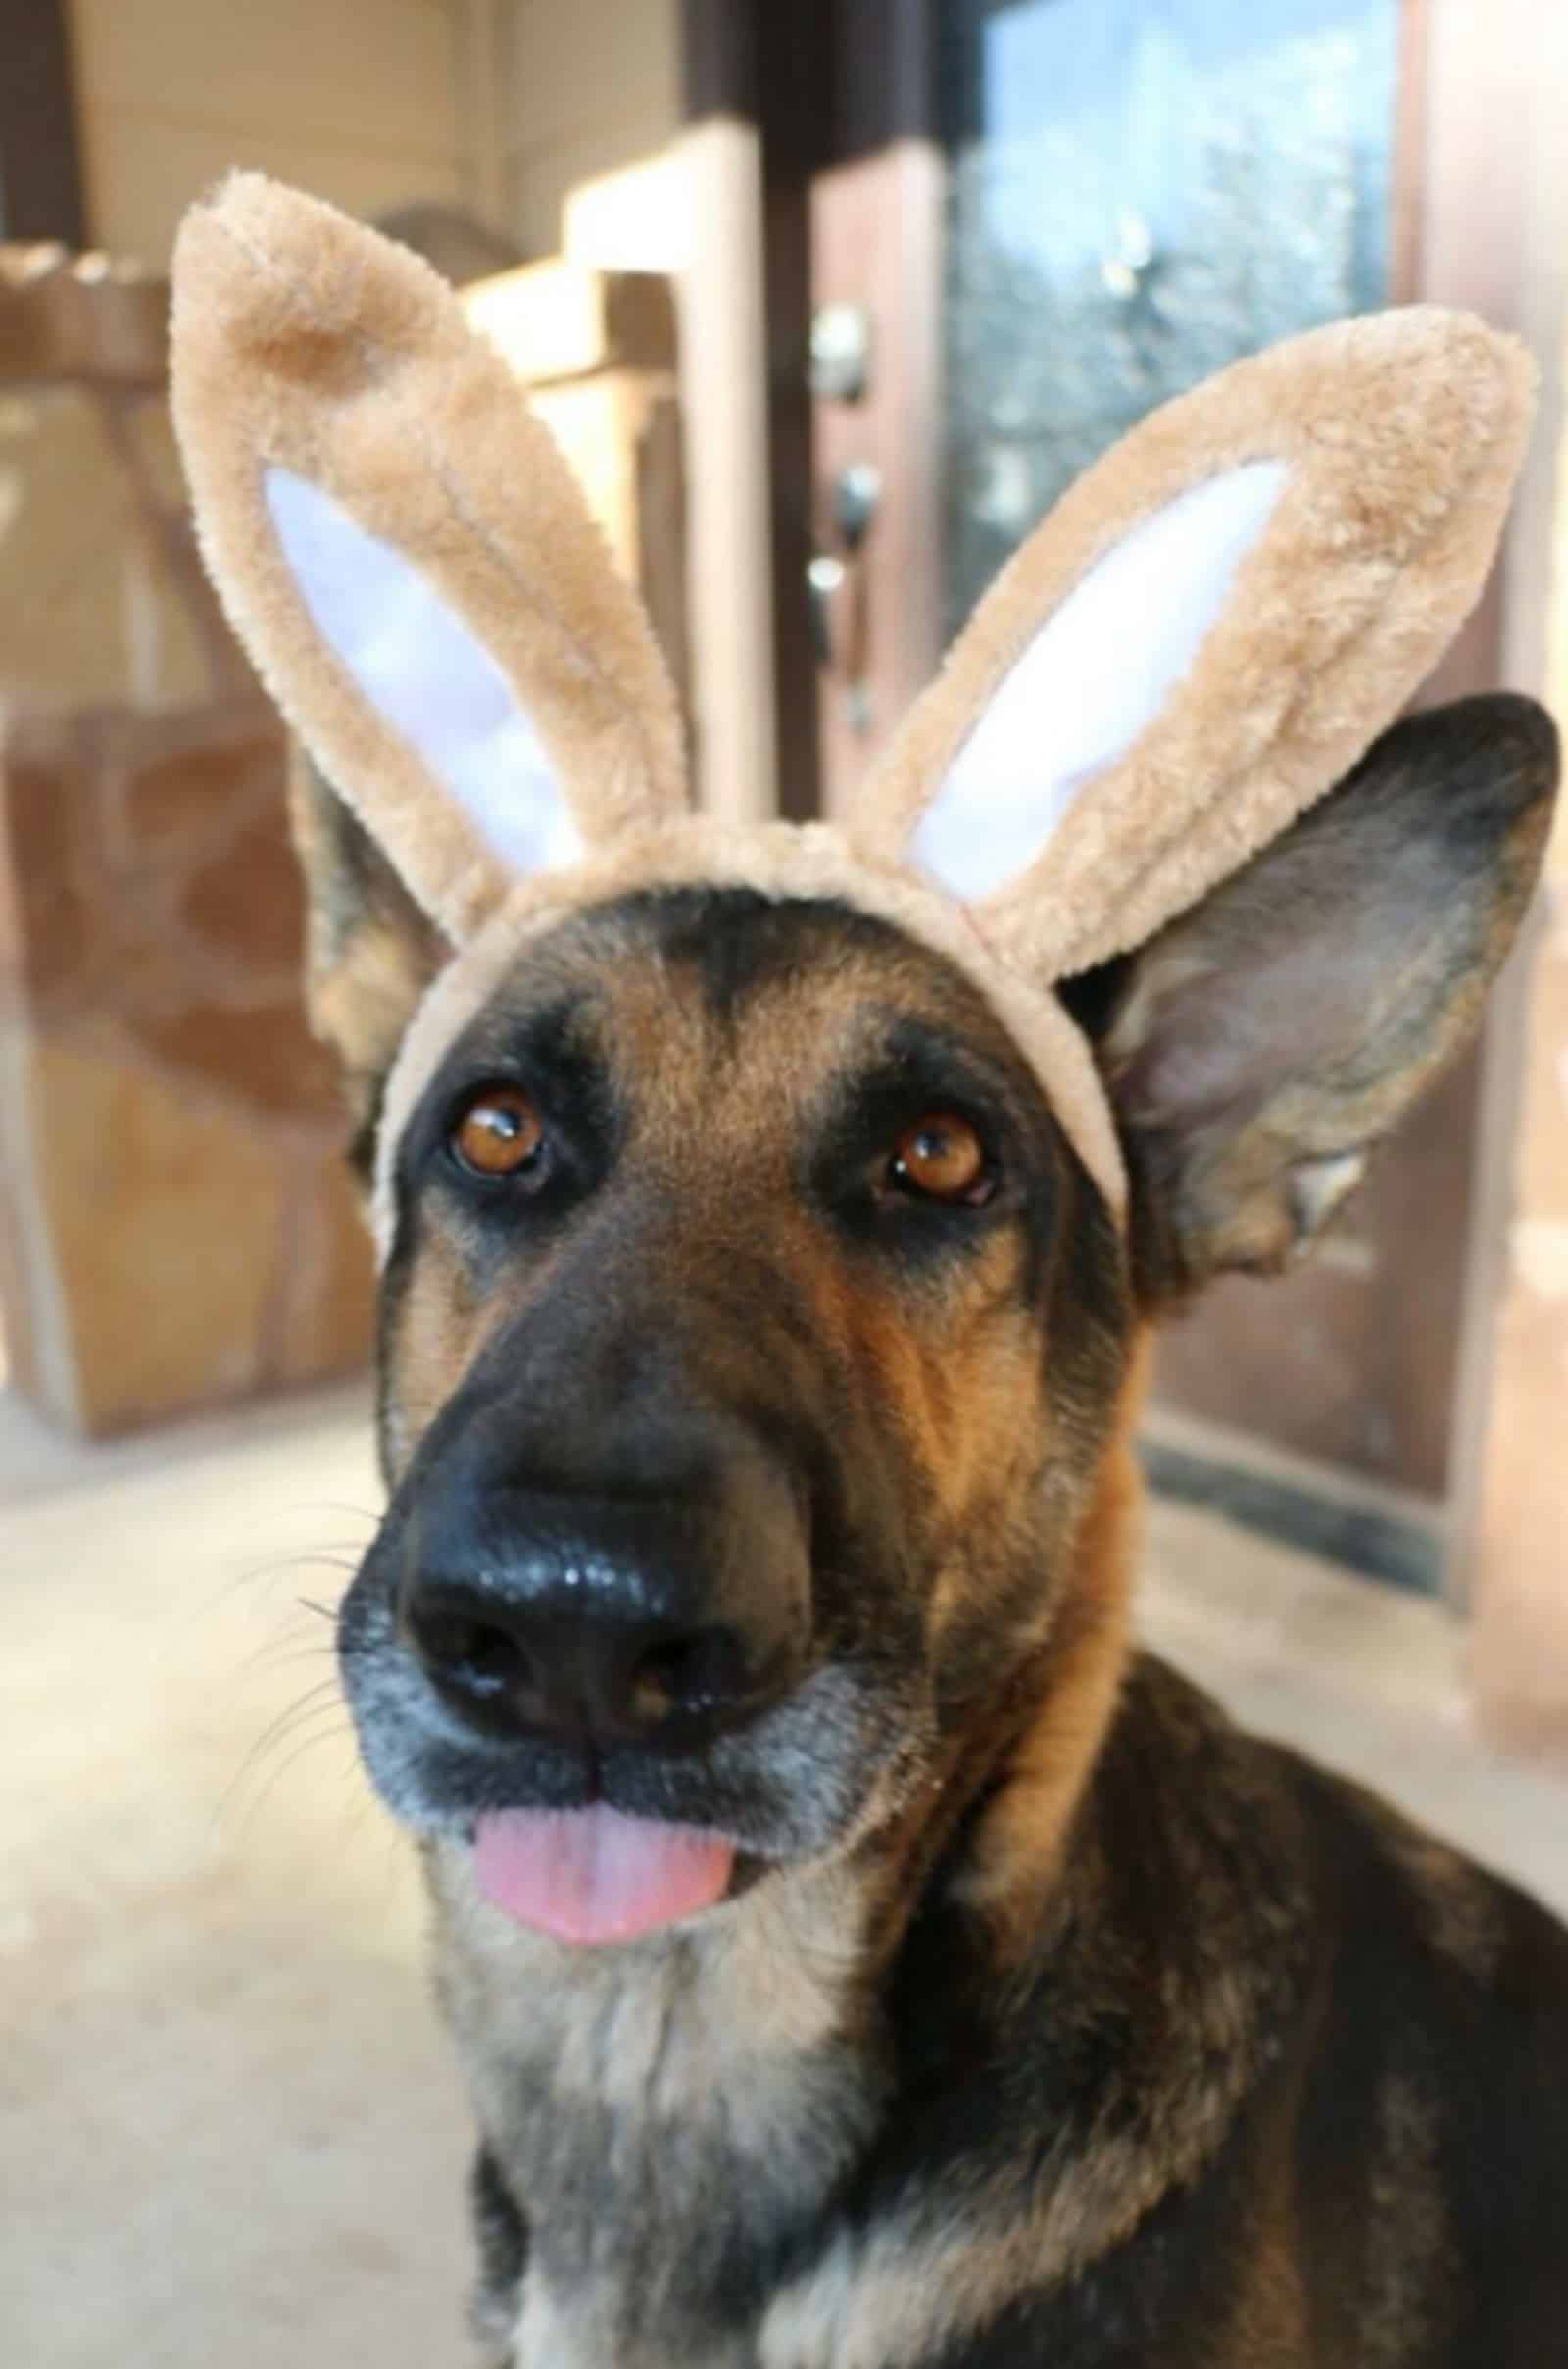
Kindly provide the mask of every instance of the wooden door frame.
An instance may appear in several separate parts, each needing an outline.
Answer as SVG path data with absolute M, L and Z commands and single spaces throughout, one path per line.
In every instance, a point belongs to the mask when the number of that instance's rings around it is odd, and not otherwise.
M 809 195 L 812 302 L 844 302 L 863 308 L 871 326 L 870 371 L 864 393 L 854 402 L 822 401 L 814 406 L 816 530 L 824 549 L 836 551 L 825 492 L 848 466 L 869 462 L 890 490 L 857 560 L 868 629 L 854 696 L 842 671 L 819 677 L 818 727 L 824 811 L 833 812 L 935 671 L 941 658 L 942 228 L 947 171 L 940 144 L 933 46 L 937 0 L 855 0 L 838 12 L 830 118 L 830 152 L 819 165 Z
M 0 235 L 8 241 L 57 241 L 76 249 L 86 244 L 87 230 L 69 28 L 65 0 L 11 0 L 4 12 L 4 70 L 0 74 Z
M 758 211 L 755 231 L 763 329 L 775 800 L 778 813 L 804 820 L 822 811 L 821 684 L 807 586 L 819 524 L 815 512 L 822 463 L 806 370 L 821 243 L 820 183 L 826 169 L 849 170 L 890 148 L 901 190 L 899 251 L 880 260 L 882 311 L 905 341 L 899 367 L 886 370 L 885 384 L 905 411 L 897 428 L 903 443 L 919 436 L 929 457 L 924 474 L 933 500 L 939 410 L 931 251 L 941 180 L 930 139 L 930 100 L 917 62 L 931 0 L 818 0 L 799 9 L 780 9 L 774 0 L 682 0 L 683 88 L 688 141 L 727 130 L 756 136 L 759 166 L 753 179 L 734 172 L 721 202 Z M 931 532 L 930 520 L 906 504 L 900 539 L 882 537 L 874 564 L 893 587 L 910 574 L 910 545 Z M 916 689 L 939 656 L 935 615 L 906 646 L 918 654 L 886 689 L 890 709 Z M 910 327 L 923 302 L 930 317 Z
M 768 805 L 791 819 L 807 819 L 818 811 L 817 688 L 806 572 L 812 546 L 810 505 L 815 466 L 805 366 L 810 312 L 809 204 L 811 186 L 823 150 L 836 13 L 833 7 L 779 8 L 773 0 L 682 0 L 683 102 L 688 152 L 710 147 L 729 161 L 706 173 L 706 202 L 751 218 L 731 227 L 750 247 L 760 324 L 759 359 L 763 383 L 756 471 L 766 487 L 764 570 L 769 623 Z M 748 300 L 731 275 L 728 290 L 713 289 L 714 302 L 728 307 Z M 705 561 L 699 532 L 693 557 L 698 574 L 721 562 L 716 533 L 711 562 Z M 693 429 L 699 441 L 706 431 L 698 409 L 709 397 L 701 386 L 693 392 Z M 703 584 L 694 583 L 693 631 L 702 632 Z

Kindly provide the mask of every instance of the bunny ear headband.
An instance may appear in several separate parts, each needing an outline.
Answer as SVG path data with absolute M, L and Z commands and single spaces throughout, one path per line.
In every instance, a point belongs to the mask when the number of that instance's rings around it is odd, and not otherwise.
M 1001 574 L 839 825 L 724 827 L 692 813 L 678 702 L 638 598 L 617 575 L 564 464 L 505 366 L 425 264 L 322 204 L 247 173 L 185 218 L 174 260 L 173 410 L 206 560 L 230 620 L 289 723 L 457 950 L 406 1038 L 384 1106 L 383 1164 L 420 1085 L 532 929 L 586 903 L 661 882 L 743 882 L 781 897 L 833 895 L 899 924 L 975 979 L 1040 1072 L 1059 1120 L 1114 1209 L 1126 1199 L 1113 1122 L 1087 1045 L 1053 990 L 1058 980 L 1144 942 L 1264 846 L 1347 772 L 1412 693 L 1475 602 L 1494 550 L 1531 420 L 1534 370 L 1524 348 L 1467 316 L 1423 306 L 1329 324 L 1236 365 L 1147 418 L 1072 486 Z

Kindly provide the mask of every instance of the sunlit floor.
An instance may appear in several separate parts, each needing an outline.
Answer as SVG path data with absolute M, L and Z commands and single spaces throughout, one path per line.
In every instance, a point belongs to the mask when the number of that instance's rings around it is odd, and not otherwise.
M 422 1990 L 416 1900 L 397 1842 L 364 1793 L 329 1683 L 327 1604 L 376 1504 L 364 1401 L 358 1392 L 92 1452 L 62 1444 L 0 1395 L 0 2363 L 26 2369 L 462 2369 L 459 2297 L 467 2272 L 460 2200 L 467 2143 L 463 2100 Z M 1251 1720 L 1378 1784 L 1568 1909 L 1568 1786 L 1492 1762 L 1470 1734 L 1463 1707 L 1457 1630 L 1436 1606 L 1352 1580 L 1187 1508 L 1160 1505 L 1151 1517 L 1145 1631 Z

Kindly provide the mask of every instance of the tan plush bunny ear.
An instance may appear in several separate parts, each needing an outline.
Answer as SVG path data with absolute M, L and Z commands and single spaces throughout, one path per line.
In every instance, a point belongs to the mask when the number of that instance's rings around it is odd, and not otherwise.
M 999 577 L 856 803 L 849 829 L 864 857 L 912 865 L 976 912 L 1001 951 L 1049 981 L 1139 945 L 1270 840 L 1352 766 L 1412 693 L 1476 601 L 1494 550 L 1533 414 L 1534 369 L 1523 347 L 1469 317 L 1424 306 L 1334 323 L 1248 359 L 1150 416 L 1076 483 Z
M 561 456 L 498 355 L 469 328 L 450 289 L 416 256 L 323 205 L 254 174 L 239 174 L 185 219 L 175 250 L 172 342 L 172 407 L 205 557 L 229 619 L 272 695 L 325 774 L 449 936 L 464 939 L 519 875 L 572 860 L 586 847 L 685 807 L 684 740 L 676 698 L 640 602 L 619 577 Z

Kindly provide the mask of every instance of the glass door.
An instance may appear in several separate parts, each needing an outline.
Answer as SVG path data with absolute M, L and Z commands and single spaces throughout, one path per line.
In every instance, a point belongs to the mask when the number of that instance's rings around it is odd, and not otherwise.
M 1299 329 L 1387 301 L 1398 26 L 1396 0 L 943 0 L 936 23 L 936 128 L 947 166 L 942 304 L 943 611 L 954 631 L 1009 552 L 1072 478 L 1146 412 L 1235 359 Z

